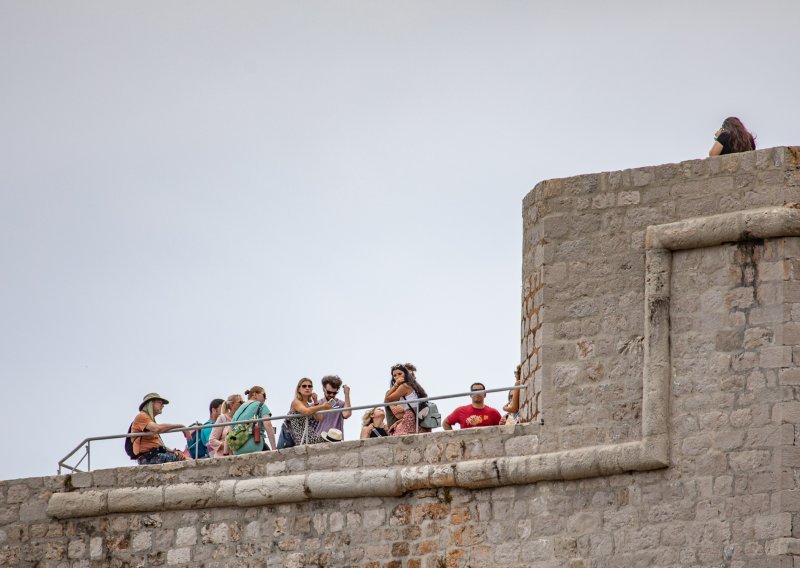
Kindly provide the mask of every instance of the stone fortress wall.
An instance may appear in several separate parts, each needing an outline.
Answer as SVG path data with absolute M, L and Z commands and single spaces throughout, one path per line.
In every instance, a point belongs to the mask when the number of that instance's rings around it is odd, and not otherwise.
M 522 412 L 531 424 L 383 440 L 355 441 L 203 462 L 102 470 L 90 473 L 0 482 L 0 566 L 283 566 L 438 567 L 519 566 L 593 568 L 620 566 L 800 567 L 800 449 L 797 444 L 800 409 L 800 208 L 800 148 L 776 148 L 729 156 L 541 182 L 524 200 L 522 372 L 529 389 Z

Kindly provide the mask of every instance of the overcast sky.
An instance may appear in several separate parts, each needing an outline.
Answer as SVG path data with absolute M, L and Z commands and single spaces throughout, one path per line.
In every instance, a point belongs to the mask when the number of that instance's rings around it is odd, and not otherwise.
M 207 401 L 262 384 L 274 415 L 287 411 L 297 379 L 336 373 L 351 385 L 354 405 L 382 400 L 393 362 L 416 362 L 420 381 L 432 395 L 463 391 L 476 379 L 494 387 L 511 384 L 519 353 L 522 197 L 542 179 L 703 158 L 722 119 L 737 114 L 758 136 L 758 147 L 800 144 L 797 59 L 800 1 L 779 1 L 376 1 L 133 2 L 0 0 L 0 377 L 4 389 L 10 458 L 0 461 L 0 479 L 55 474 L 58 460 L 87 436 L 125 433 L 145 392 L 157 391 L 172 401 L 159 421 L 187 423 L 207 417 Z M 119 440 L 93 445 L 92 468 L 130 465 Z M 347 421 L 346 438 L 357 438 L 360 413 Z M 182 436 L 171 434 L 166 442 L 182 446 Z M 487 401 L 500 407 L 505 396 L 496 394 Z M 458 403 L 442 402 L 445 413 Z

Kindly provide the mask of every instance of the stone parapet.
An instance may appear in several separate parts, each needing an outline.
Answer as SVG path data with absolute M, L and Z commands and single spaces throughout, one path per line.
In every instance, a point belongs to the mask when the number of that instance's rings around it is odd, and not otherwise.
M 0 483 L 0 565 L 47 566 L 356 566 L 374 568 L 506 567 L 719 566 L 727 568 L 796 566 L 800 557 L 800 482 L 796 473 L 800 460 L 800 230 L 800 148 L 776 148 L 730 156 L 542 182 L 524 199 L 522 373 L 530 388 L 522 414 L 545 422 L 306 448 L 203 462 L 127 468 Z

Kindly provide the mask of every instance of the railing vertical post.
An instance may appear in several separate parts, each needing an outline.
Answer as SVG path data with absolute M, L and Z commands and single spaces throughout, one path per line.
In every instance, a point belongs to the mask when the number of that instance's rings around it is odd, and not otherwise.
M 87 472 L 91 472 L 91 464 L 90 447 L 91 441 L 87 441 L 86 447 L 87 463 Z
M 196 436 L 195 441 L 195 445 L 194 460 L 197 461 L 199 453 L 200 435 L 201 430 L 195 430 L 194 432 Z
M 415 433 L 418 434 L 419 432 L 419 421 L 418 417 L 419 407 L 419 403 L 417 403 L 416 407 L 412 406 L 413 412 L 414 410 L 415 428 Z

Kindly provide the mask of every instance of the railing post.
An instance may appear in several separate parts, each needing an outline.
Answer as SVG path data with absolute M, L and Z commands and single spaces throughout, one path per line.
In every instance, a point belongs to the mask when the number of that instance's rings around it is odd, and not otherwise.
M 91 441 L 87 441 L 86 447 L 87 465 L 87 472 L 91 472 L 91 464 L 90 447 Z

